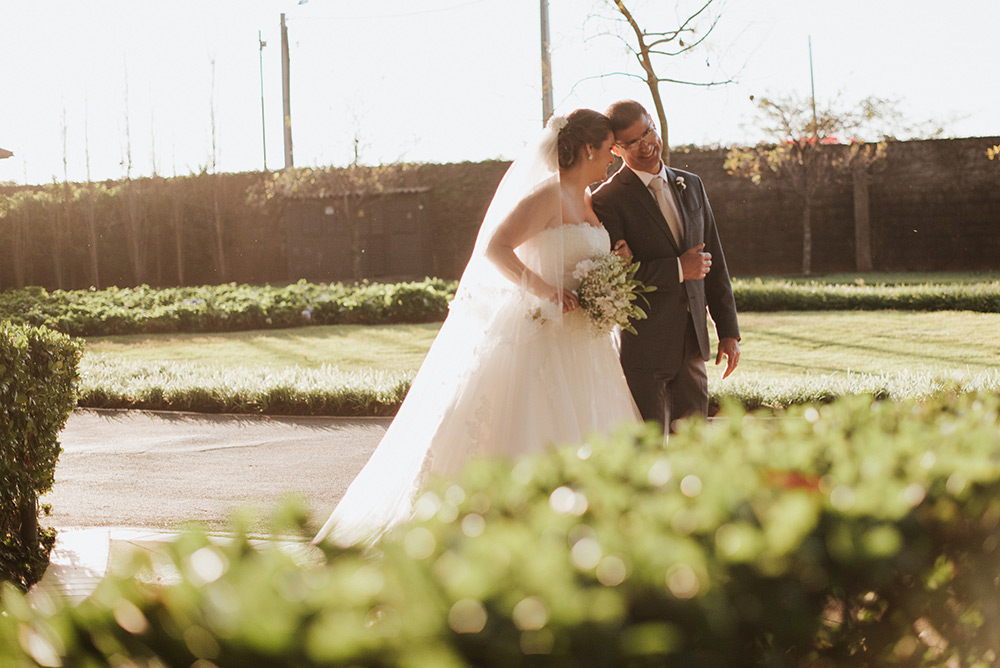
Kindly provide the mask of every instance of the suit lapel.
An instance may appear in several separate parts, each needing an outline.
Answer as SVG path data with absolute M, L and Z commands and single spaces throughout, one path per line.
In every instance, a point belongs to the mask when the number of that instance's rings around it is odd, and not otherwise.
M 623 165 L 620 171 L 619 180 L 625 188 L 630 197 L 640 204 L 642 208 L 658 227 L 675 251 L 680 255 L 680 250 L 665 218 L 652 194 L 639 177 L 627 166 Z

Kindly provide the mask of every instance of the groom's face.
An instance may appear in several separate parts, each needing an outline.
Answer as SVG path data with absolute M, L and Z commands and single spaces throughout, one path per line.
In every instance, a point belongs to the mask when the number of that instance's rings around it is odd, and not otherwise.
M 632 170 L 650 173 L 658 173 L 661 163 L 662 143 L 654 124 L 648 115 L 644 115 L 630 126 L 616 133 L 614 150 Z

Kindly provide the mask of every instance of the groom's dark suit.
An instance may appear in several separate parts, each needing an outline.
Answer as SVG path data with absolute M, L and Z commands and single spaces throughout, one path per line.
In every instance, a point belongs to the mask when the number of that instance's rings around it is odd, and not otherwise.
M 713 214 L 701 179 L 693 173 L 666 168 L 667 182 L 672 190 L 683 222 L 683 242 L 679 248 L 654 197 L 636 174 L 625 164 L 621 169 L 594 191 L 592 199 L 594 211 L 607 229 L 613 244 L 624 238 L 640 265 L 636 277 L 657 290 L 649 294 L 648 319 L 632 322 L 638 334 L 622 333 L 621 362 L 633 394 L 644 418 L 665 422 L 696 412 L 707 411 L 707 380 L 704 363 L 710 356 L 706 309 L 710 312 L 720 338 L 740 336 L 731 284 Z M 711 253 L 712 268 L 703 280 L 679 280 L 678 259 L 683 251 L 705 243 L 704 252 Z M 678 177 L 683 179 L 684 189 L 678 183 Z

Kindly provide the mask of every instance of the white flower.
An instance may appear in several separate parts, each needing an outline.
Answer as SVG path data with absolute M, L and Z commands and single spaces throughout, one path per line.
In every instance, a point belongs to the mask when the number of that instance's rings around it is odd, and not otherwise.
M 553 115 L 548 122 L 548 126 L 552 129 L 557 132 L 561 131 L 566 125 L 568 121 L 567 117 L 563 116 L 557 116 Z
M 634 277 L 639 263 L 627 264 L 625 260 L 611 253 L 605 253 L 594 258 L 582 260 L 575 267 L 573 277 L 582 281 L 576 291 L 581 309 L 588 317 L 591 328 L 598 335 L 608 334 L 616 325 L 628 331 L 635 332 L 629 321 L 631 319 L 645 319 L 646 313 L 633 302 L 637 297 L 656 288 L 652 286 L 646 287 Z
M 675 183 L 678 188 L 682 191 L 686 190 L 687 187 L 684 178 L 681 176 L 677 176 L 675 179 Z
M 572 275 L 575 279 L 582 280 L 590 272 L 597 267 L 597 262 L 592 259 L 586 259 L 577 263 Z

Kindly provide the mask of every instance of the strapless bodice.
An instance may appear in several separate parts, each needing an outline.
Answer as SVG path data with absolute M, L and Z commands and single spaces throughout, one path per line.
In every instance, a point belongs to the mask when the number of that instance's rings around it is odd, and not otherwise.
M 556 283 L 556 276 L 561 273 L 561 282 L 564 287 L 575 290 L 580 281 L 572 276 L 574 268 L 581 261 L 610 251 L 610 238 L 604 227 L 582 222 L 562 225 L 544 230 L 523 244 L 518 249 L 518 253 L 525 265 L 537 273 L 545 280 L 551 283 Z

